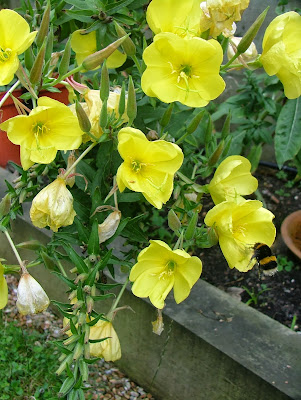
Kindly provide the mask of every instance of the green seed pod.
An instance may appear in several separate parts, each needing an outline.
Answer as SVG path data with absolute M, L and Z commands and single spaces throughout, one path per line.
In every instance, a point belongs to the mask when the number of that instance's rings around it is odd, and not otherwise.
M 174 105 L 174 103 L 170 103 L 168 107 L 166 109 L 159 123 L 163 128 L 168 125 L 169 122 L 171 117 Z
M 62 398 L 63 397 L 64 397 L 70 392 L 73 387 L 75 383 L 75 380 L 73 376 L 71 377 L 66 378 L 62 385 L 58 394 L 58 397 Z
M 83 353 L 84 349 L 84 345 L 78 342 L 75 347 L 73 354 L 73 360 L 75 360 L 79 359 L 79 358 Z
M 102 67 L 101 72 L 101 77 L 100 96 L 101 100 L 104 101 L 108 99 L 109 98 L 110 86 L 110 82 L 109 77 L 108 70 L 106 66 L 106 61 L 105 61 Z
M 79 366 L 81 375 L 83 382 L 89 381 L 88 380 L 89 372 L 87 363 L 83 360 L 81 359 L 79 362 Z
M 123 41 L 122 47 L 125 53 L 129 56 L 134 56 L 136 53 L 136 47 L 132 40 L 131 41 L 130 37 L 127 37 L 124 42 Z M 117 34 L 119 38 L 123 37 L 128 34 L 126 32 L 114 19 L 114 23 Z
M 71 50 L 71 36 L 70 36 L 66 44 L 62 58 L 58 69 L 59 75 L 60 77 L 64 75 L 68 72 L 70 62 Z
M 36 37 L 36 43 L 38 47 L 41 47 L 44 41 L 44 40 L 47 36 L 49 28 L 50 15 L 51 9 L 51 5 L 49 0 L 47 3 L 47 7 L 43 15 L 39 30 Z
M 201 110 L 192 120 L 189 124 L 186 131 L 187 131 L 187 134 L 192 134 L 197 129 L 200 122 L 203 117 L 205 110 Z
M 79 123 L 79 125 L 82 131 L 88 133 L 86 132 L 90 132 L 91 128 L 91 123 L 86 113 L 78 100 L 76 100 L 75 107 L 76 112 Z
M 208 161 L 208 166 L 212 167 L 213 166 L 217 163 L 223 151 L 224 147 L 224 140 L 221 140 L 219 144 L 214 152 L 211 156 Z
M 109 45 L 103 49 L 96 52 L 86 57 L 83 62 L 82 65 L 85 70 L 92 70 L 100 66 L 104 61 L 106 59 L 121 45 L 128 36 L 128 35 L 117 40 Z
M 240 54 L 244 53 L 249 47 L 257 34 L 264 20 L 269 9 L 269 7 L 267 7 L 257 18 L 241 39 L 240 42 L 237 47 L 237 52 Z
M 195 212 L 190 220 L 190 221 L 186 230 L 185 234 L 185 238 L 188 240 L 192 239 L 194 236 L 198 220 L 198 214 L 199 213 Z
M 80 335 L 73 335 L 71 336 L 65 340 L 64 340 L 63 344 L 66 346 L 67 346 L 78 341 L 80 337 Z
M 59 367 L 56 371 L 55 373 L 58 375 L 59 375 L 64 371 L 68 364 L 69 365 L 70 365 L 73 359 L 73 357 L 72 353 L 68 355 L 63 361 Z
M 45 57 L 46 47 L 46 43 L 47 39 L 45 37 L 43 44 L 40 49 L 32 67 L 29 78 L 31 83 L 34 85 L 39 84 L 42 76 L 42 74 L 43 66 Z
M 129 76 L 128 95 L 127 110 L 127 114 L 129 118 L 129 126 L 130 126 L 136 117 L 137 113 L 136 95 L 135 90 L 134 84 L 131 76 Z
M 1 218 L 9 213 L 11 205 L 11 196 L 10 194 L 6 194 L 3 198 L 0 203 L 0 218 Z
M 181 223 L 179 219 L 173 209 L 171 209 L 168 213 L 168 224 L 169 228 L 175 232 L 179 230 L 181 227 Z

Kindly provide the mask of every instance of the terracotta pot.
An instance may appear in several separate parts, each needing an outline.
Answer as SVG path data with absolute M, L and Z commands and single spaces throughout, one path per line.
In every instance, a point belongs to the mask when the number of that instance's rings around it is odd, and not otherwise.
M 20 165 L 20 146 L 11 143 L 7 137 L 6 132 L 0 130 L 0 166 L 5 167 L 8 161 L 12 161 Z M 46 96 L 52 98 L 61 102 L 67 105 L 69 104 L 68 95 L 68 91 L 64 85 L 60 84 L 56 86 L 62 92 L 50 92 L 46 90 L 43 90 L 39 93 L 39 97 Z M 11 97 L 9 97 L 1 108 L 0 113 L 0 118 L 1 122 L 5 121 L 17 115 L 18 115 L 17 109 L 15 108 L 14 103 Z M 13 92 L 14 97 L 19 98 L 22 94 L 22 89 L 18 89 Z M 0 93 L 0 101 L 5 94 L 6 93 Z
M 281 229 L 281 233 L 283 240 L 287 246 L 297 257 L 301 259 L 301 210 L 299 210 L 286 217 L 282 224 Z

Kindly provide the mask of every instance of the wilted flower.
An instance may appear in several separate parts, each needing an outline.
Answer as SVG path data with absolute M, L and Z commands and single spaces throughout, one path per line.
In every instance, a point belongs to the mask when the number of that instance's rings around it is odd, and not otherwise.
M 76 60 L 78 65 L 82 64 L 82 63 L 86 57 L 96 52 L 97 51 L 96 36 L 96 32 L 94 31 L 86 34 L 84 30 L 78 30 L 73 32 L 71 38 L 71 46 L 73 50 L 76 54 Z M 127 55 L 120 52 L 117 48 L 107 59 L 106 66 L 109 68 L 117 68 L 123 65 L 126 60 Z
M 112 322 L 108 321 L 99 320 L 95 325 L 91 326 L 90 331 L 89 339 L 94 340 L 105 338 L 108 338 L 100 342 L 94 343 L 90 343 L 90 352 L 91 356 L 97 357 L 101 357 L 105 359 L 105 361 L 115 361 L 121 358 L 121 348 L 118 336 L 113 326 Z
M 235 268 L 242 272 L 250 270 L 255 265 L 256 259 L 251 260 L 255 243 L 264 243 L 271 246 L 274 241 L 276 233 L 275 227 L 272 222 L 274 215 L 268 210 L 262 207 L 262 202 L 255 200 L 246 200 L 242 198 L 237 202 L 225 201 L 215 206 L 208 212 L 205 218 L 205 222 L 208 226 L 212 226 L 215 230 L 218 236 L 220 247 L 227 261 L 230 268 Z
M 30 211 L 30 217 L 33 224 L 34 225 L 40 228 L 48 226 L 55 232 L 57 232 L 59 227 L 71 225 L 76 214 L 73 208 L 73 198 L 70 192 L 66 187 L 66 183 L 64 179 L 60 177 L 58 178 L 39 192 L 32 201 L 32 205 Z
M 110 238 L 114 235 L 119 225 L 121 217 L 121 213 L 119 210 L 115 210 L 105 219 L 103 223 L 98 225 L 99 242 L 100 244 L 104 242 Z
M 14 75 L 19 66 L 19 62 L 18 55 L 22 54 L 33 42 L 37 33 L 38 32 L 30 32 L 30 27 L 23 17 L 22 17 L 15 11 L 8 9 L 2 9 L 0 12 L 0 30 L 1 34 L 0 41 L 0 85 L 6 85 L 10 83 L 14 77 Z
M 21 146 L 20 152 L 22 167 L 26 170 L 35 163 L 48 164 L 54 160 L 58 150 L 68 150 L 77 149 L 82 142 L 82 137 L 83 133 L 79 126 L 77 118 L 67 106 L 53 99 L 46 97 L 42 97 L 38 99 L 38 106 L 32 110 L 28 116 L 21 115 L 11 118 L 0 125 L 1 130 L 7 131 L 7 135 L 10 141 Z
M 6 306 L 8 299 L 8 289 L 6 280 L 4 276 L 4 268 L 1 262 L 0 263 L 0 309 L 2 309 Z
M 235 156 L 230 156 L 223 160 L 216 170 L 214 176 L 208 186 L 208 189 L 215 204 L 221 203 L 226 200 L 231 201 L 235 201 L 238 197 L 251 194 L 257 189 L 258 185 L 257 179 L 251 175 L 250 171 L 251 167 L 249 160 L 244 157 L 233 155 Z
M 172 194 L 173 186 L 173 178 L 175 173 L 180 167 L 183 161 L 183 153 L 179 146 L 175 144 L 161 140 L 149 142 L 141 130 L 127 127 L 120 130 L 118 136 L 118 150 L 124 161 L 119 168 L 117 172 L 117 181 L 118 187 L 121 192 L 127 187 L 131 190 L 142 193 L 146 199 L 148 201 L 157 208 L 162 208 L 162 203 L 166 203 Z
M 40 313 L 46 309 L 50 303 L 49 299 L 47 295 L 39 283 L 28 273 L 23 273 L 19 282 L 17 293 L 17 302 L 16 304 L 19 311 L 23 315 Z
M 201 8 L 203 12 L 200 22 L 201 31 L 204 32 L 210 29 L 210 34 L 212 37 L 216 37 L 222 33 L 226 37 L 232 36 L 235 32 L 236 28 L 235 21 L 240 21 L 242 13 L 249 5 L 249 0 L 208 0 L 201 3 Z
M 260 60 L 265 70 L 268 75 L 277 75 L 284 87 L 285 96 L 290 99 L 298 98 L 301 94 L 301 17 L 298 13 L 291 11 L 278 16 L 270 24 L 266 30 L 263 40 L 262 46 L 263 50 Z
M 153 330 L 152 328 L 153 333 L 154 333 L 160 336 L 164 329 L 164 325 L 162 313 L 162 310 L 158 309 L 157 308 L 158 315 L 156 320 L 152 322 Z
M 243 53 L 235 60 L 231 63 L 234 64 L 241 64 L 242 62 L 246 63 L 250 63 L 255 61 L 258 55 L 258 54 L 255 43 L 253 42 L 252 42 L 248 49 Z M 227 56 L 229 60 L 235 55 L 236 51 L 236 49 L 242 38 L 243 37 L 231 37 L 227 52 Z
M 200 27 L 200 19 L 202 12 L 200 8 L 200 0 L 152 0 L 147 9 L 146 18 L 150 29 L 156 34 L 163 32 L 171 32 L 183 37 L 188 36 L 199 36 L 201 32 Z
M 156 97 L 166 103 L 177 101 L 188 106 L 195 107 L 203 107 L 207 105 L 209 101 L 219 96 L 225 88 L 225 83 L 219 74 L 220 67 L 223 57 L 223 52 L 221 46 L 216 40 L 212 39 L 207 41 L 201 38 L 195 37 L 188 39 L 182 38 L 172 33 L 160 33 L 154 37 L 154 42 L 146 48 L 143 54 L 143 58 L 147 67 L 143 74 L 141 83 L 143 91 L 150 97 Z
M 150 246 L 141 251 L 138 257 L 137 262 L 133 267 L 130 273 L 130 281 L 134 282 L 132 289 L 133 294 L 139 297 L 148 297 L 154 306 L 161 310 L 164 306 L 164 301 L 173 287 L 174 290 L 174 297 L 177 304 L 186 299 L 190 293 L 192 286 L 196 283 L 200 276 L 202 271 L 202 263 L 200 259 L 196 257 L 191 257 L 188 253 L 183 250 L 171 250 L 167 244 L 159 240 L 150 240 Z

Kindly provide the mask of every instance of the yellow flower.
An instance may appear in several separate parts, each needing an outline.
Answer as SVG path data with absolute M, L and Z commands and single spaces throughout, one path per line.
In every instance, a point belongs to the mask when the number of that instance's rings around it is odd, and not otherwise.
M 13 10 L 5 9 L 0 10 L 0 33 L 1 31 L 0 40 L 0 85 L 6 85 L 10 83 L 14 77 L 14 75 L 19 66 L 19 62 L 18 55 L 23 53 L 31 45 L 35 38 L 37 32 L 30 32 L 30 28 L 26 20 Z
M 97 32 L 93 31 L 87 34 L 83 34 L 84 30 L 78 30 L 73 32 L 71 38 L 71 46 L 73 50 L 76 54 L 76 59 L 78 66 L 82 63 L 86 57 L 96 52 L 97 50 L 96 37 L 96 33 Z M 106 64 L 108 68 L 117 68 L 123 65 L 126 60 L 127 55 L 120 52 L 117 48 L 112 54 L 112 55 L 107 58 L 107 62 Z
M 250 172 L 251 166 L 249 160 L 241 156 L 230 156 L 223 160 L 222 163 L 217 168 L 213 178 L 209 184 L 208 189 L 215 204 L 221 203 L 226 200 L 231 201 L 235 201 L 239 196 L 248 195 L 254 192 L 258 186 L 258 182 L 256 178 L 252 176 Z
M 219 244 L 224 256 L 226 259 L 230 268 L 235 268 L 242 272 L 246 272 L 252 268 L 257 260 L 251 260 L 255 243 L 264 243 L 271 246 L 275 238 L 276 232 L 275 227 L 272 222 L 274 215 L 268 210 L 262 207 L 262 202 L 255 200 L 245 200 L 241 198 L 239 202 L 235 202 L 225 201 L 212 208 L 207 214 L 205 218 L 205 223 L 209 226 L 214 226 L 216 232 L 218 236 Z
M 121 193 L 126 187 L 131 190 L 142 193 L 148 202 L 157 208 L 162 208 L 162 203 L 166 203 L 169 199 L 172 193 L 173 187 L 173 178 L 175 173 L 180 167 L 183 161 L 183 154 L 181 149 L 175 144 L 162 140 L 152 141 L 151 143 L 141 131 L 133 128 L 122 128 L 118 135 L 118 150 L 124 161 L 119 168 L 117 172 L 117 183 Z
M 219 74 L 220 67 L 223 57 L 223 52 L 219 43 L 213 39 L 207 41 L 200 38 L 195 37 L 188 39 L 182 38 L 172 33 L 159 33 L 154 38 L 154 42 L 144 50 L 143 57 L 147 68 L 143 74 L 141 83 L 143 91 L 150 97 L 156 97 L 166 103 L 177 101 L 188 106 L 195 107 L 203 107 L 207 105 L 209 101 L 219 96 L 223 91 L 225 87 L 225 83 Z
M 104 358 L 106 362 L 107 361 L 115 361 L 121 358 L 121 348 L 118 336 L 111 322 L 107 321 L 99 320 L 95 325 L 91 326 L 90 331 L 89 339 L 94 340 L 103 338 L 107 338 L 106 340 L 96 343 L 90 343 L 90 352 L 91 356 Z
M 23 315 L 40 313 L 46 309 L 49 305 L 50 301 L 47 295 L 39 283 L 28 273 L 24 273 L 21 278 L 19 282 L 17 293 L 17 302 L 16 304 L 19 311 Z
M 68 150 L 77 149 L 82 142 L 82 137 L 83 133 L 79 126 L 78 120 L 67 106 L 57 101 L 47 97 L 42 97 L 38 99 L 38 106 L 32 110 L 28 116 L 21 115 L 11 118 L 0 125 L 1 130 L 7 131 L 7 135 L 10 141 L 21 146 L 20 152 L 22 167 L 26 170 L 35 163 L 48 164 L 54 160 L 58 150 Z
M 146 18 L 150 29 L 156 34 L 163 32 L 172 32 L 182 37 L 189 36 L 199 36 L 201 32 L 200 29 L 200 17 L 202 13 L 199 0 L 152 0 L 147 9 Z
M 177 304 L 186 299 L 190 293 L 192 286 L 196 283 L 200 276 L 202 271 L 202 263 L 200 259 L 196 257 L 191 257 L 188 253 L 183 250 L 171 250 L 167 244 L 159 240 L 150 240 L 150 246 L 141 251 L 138 257 L 137 263 L 133 267 L 130 273 L 130 281 L 134 282 L 132 289 L 133 294 L 139 297 L 148 297 L 154 306 L 159 309 L 164 308 L 164 301 L 173 287 L 174 290 L 174 297 Z
M 30 217 L 33 224 L 34 225 L 40 228 L 48 226 L 55 232 L 57 232 L 59 227 L 72 225 L 74 218 L 76 214 L 73 208 L 73 198 L 70 192 L 66 187 L 66 181 L 59 177 L 54 181 L 48 185 L 37 194 L 33 200 L 30 212 Z
M 301 94 L 301 16 L 295 12 L 291 11 L 278 16 L 271 22 L 266 31 L 262 42 L 263 51 L 260 60 L 265 70 L 268 75 L 277 75 L 284 87 L 285 96 L 290 99 L 298 98 Z
M 206 31 L 210 28 L 210 34 L 212 37 L 216 37 L 222 33 L 226 37 L 233 35 L 235 33 L 236 27 L 235 21 L 240 21 L 242 12 L 247 8 L 249 4 L 249 0 L 208 0 L 201 3 L 201 9 L 203 10 L 203 14 L 200 21 L 201 30 L 202 32 Z
M 8 299 L 8 290 L 7 283 L 4 276 L 4 268 L 0 261 L 0 309 L 2 309 L 6 306 Z

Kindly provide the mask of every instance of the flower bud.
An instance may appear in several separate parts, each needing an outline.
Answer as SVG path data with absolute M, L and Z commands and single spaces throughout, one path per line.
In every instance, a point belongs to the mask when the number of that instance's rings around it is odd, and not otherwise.
M 208 166 L 214 166 L 218 161 L 223 151 L 224 147 L 224 140 L 221 140 L 219 144 L 214 152 L 211 156 L 208 161 Z
M 86 57 L 83 62 L 82 65 L 85 70 L 92 70 L 96 68 L 102 64 L 104 60 L 108 58 L 124 41 L 128 36 L 125 36 L 121 38 L 112 43 L 103 49 L 92 54 Z
M 39 30 L 36 37 L 36 43 L 38 47 L 41 47 L 45 38 L 46 38 L 47 34 L 48 34 L 50 17 L 51 7 L 50 0 L 47 5 L 47 7 L 43 15 Z
M 44 41 L 44 42 L 39 51 L 35 60 L 32 68 L 30 73 L 30 77 L 29 78 L 31 83 L 34 85 L 39 83 L 41 79 L 45 56 L 46 48 L 46 37 Z
M 181 223 L 179 219 L 173 209 L 171 209 L 168 213 L 168 224 L 169 228 L 173 230 L 174 232 L 178 231 L 181 227 Z
M 100 97 L 103 102 L 106 100 L 108 100 L 110 91 L 110 83 L 108 70 L 106 64 L 106 62 L 104 62 L 104 63 L 101 70 L 101 76 L 100 93 Z
M 129 76 L 128 95 L 127 111 L 127 115 L 129 119 L 129 124 L 130 126 L 135 118 L 136 118 L 137 112 L 136 96 L 134 84 L 131 76 Z
M 121 212 L 117 210 L 116 210 L 109 215 L 102 224 L 98 225 L 99 242 L 100 244 L 104 242 L 110 238 L 114 235 L 119 225 L 121 217 Z
M 16 305 L 20 313 L 24 315 L 31 314 L 35 314 L 44 311 L 48 306 L 50 302 L 47 295 L 39 283 L 28 273 L 24 273 L 21 277 L 18 287 L 17 294 L 17 301 Z
M 159 123 L 163 128 L 168 125 L 169 122 L 171 117 L 174 105 L 174 103 L 170 103 L 168 107 L 166 109 Z
M 131 41 L 130 37 L 127 37 L 124 42 L 123 41 L 122 47 L 125 53 L 129 56 L 134 56 L 136 53 L 136 47 L 132 40 Z M 114 23 L 117 34 L 119 38 L 123 37 L 128 34 L 126 32 L 114 19 Z
M 29 240 L 31 241 L 27 241 L 17 244 L 16 247 L 19 248 L 33 250 L 39 250 L 41 246 L 41 243 L 37 240 Z
M 0 203 L 0 218 L 1 218 L 9 213 L 11 205 L 11 196 L 10 194 L 6 194 L 3 198 Z
M 77 99 L 75 103 L 75 108 L 77 116 L 81 130 L 86 133 L 91 131 L 91 123 L 85 111 L 79 101 Z M 69 158 L 68 161 L 69 163 Z
M 64 75 L 68 72 L 70 62 L 71 50 L 71 37 L 69 37 L 69 39 L 66 44 L 65 47 L 63 55 L 58 69 L 59 75 L 60 77 Z
M 65 180 L 59 177 L 39 192 L 33 200 L 30 212 L 30 217 L 33 224 L 34 225 L 40 228 L 48 226 L 55 232 L 57 232 L 59 227 L 72 225 L 74 218 L 76 214 L 73 208 L 73 198 L 66 186 Z

